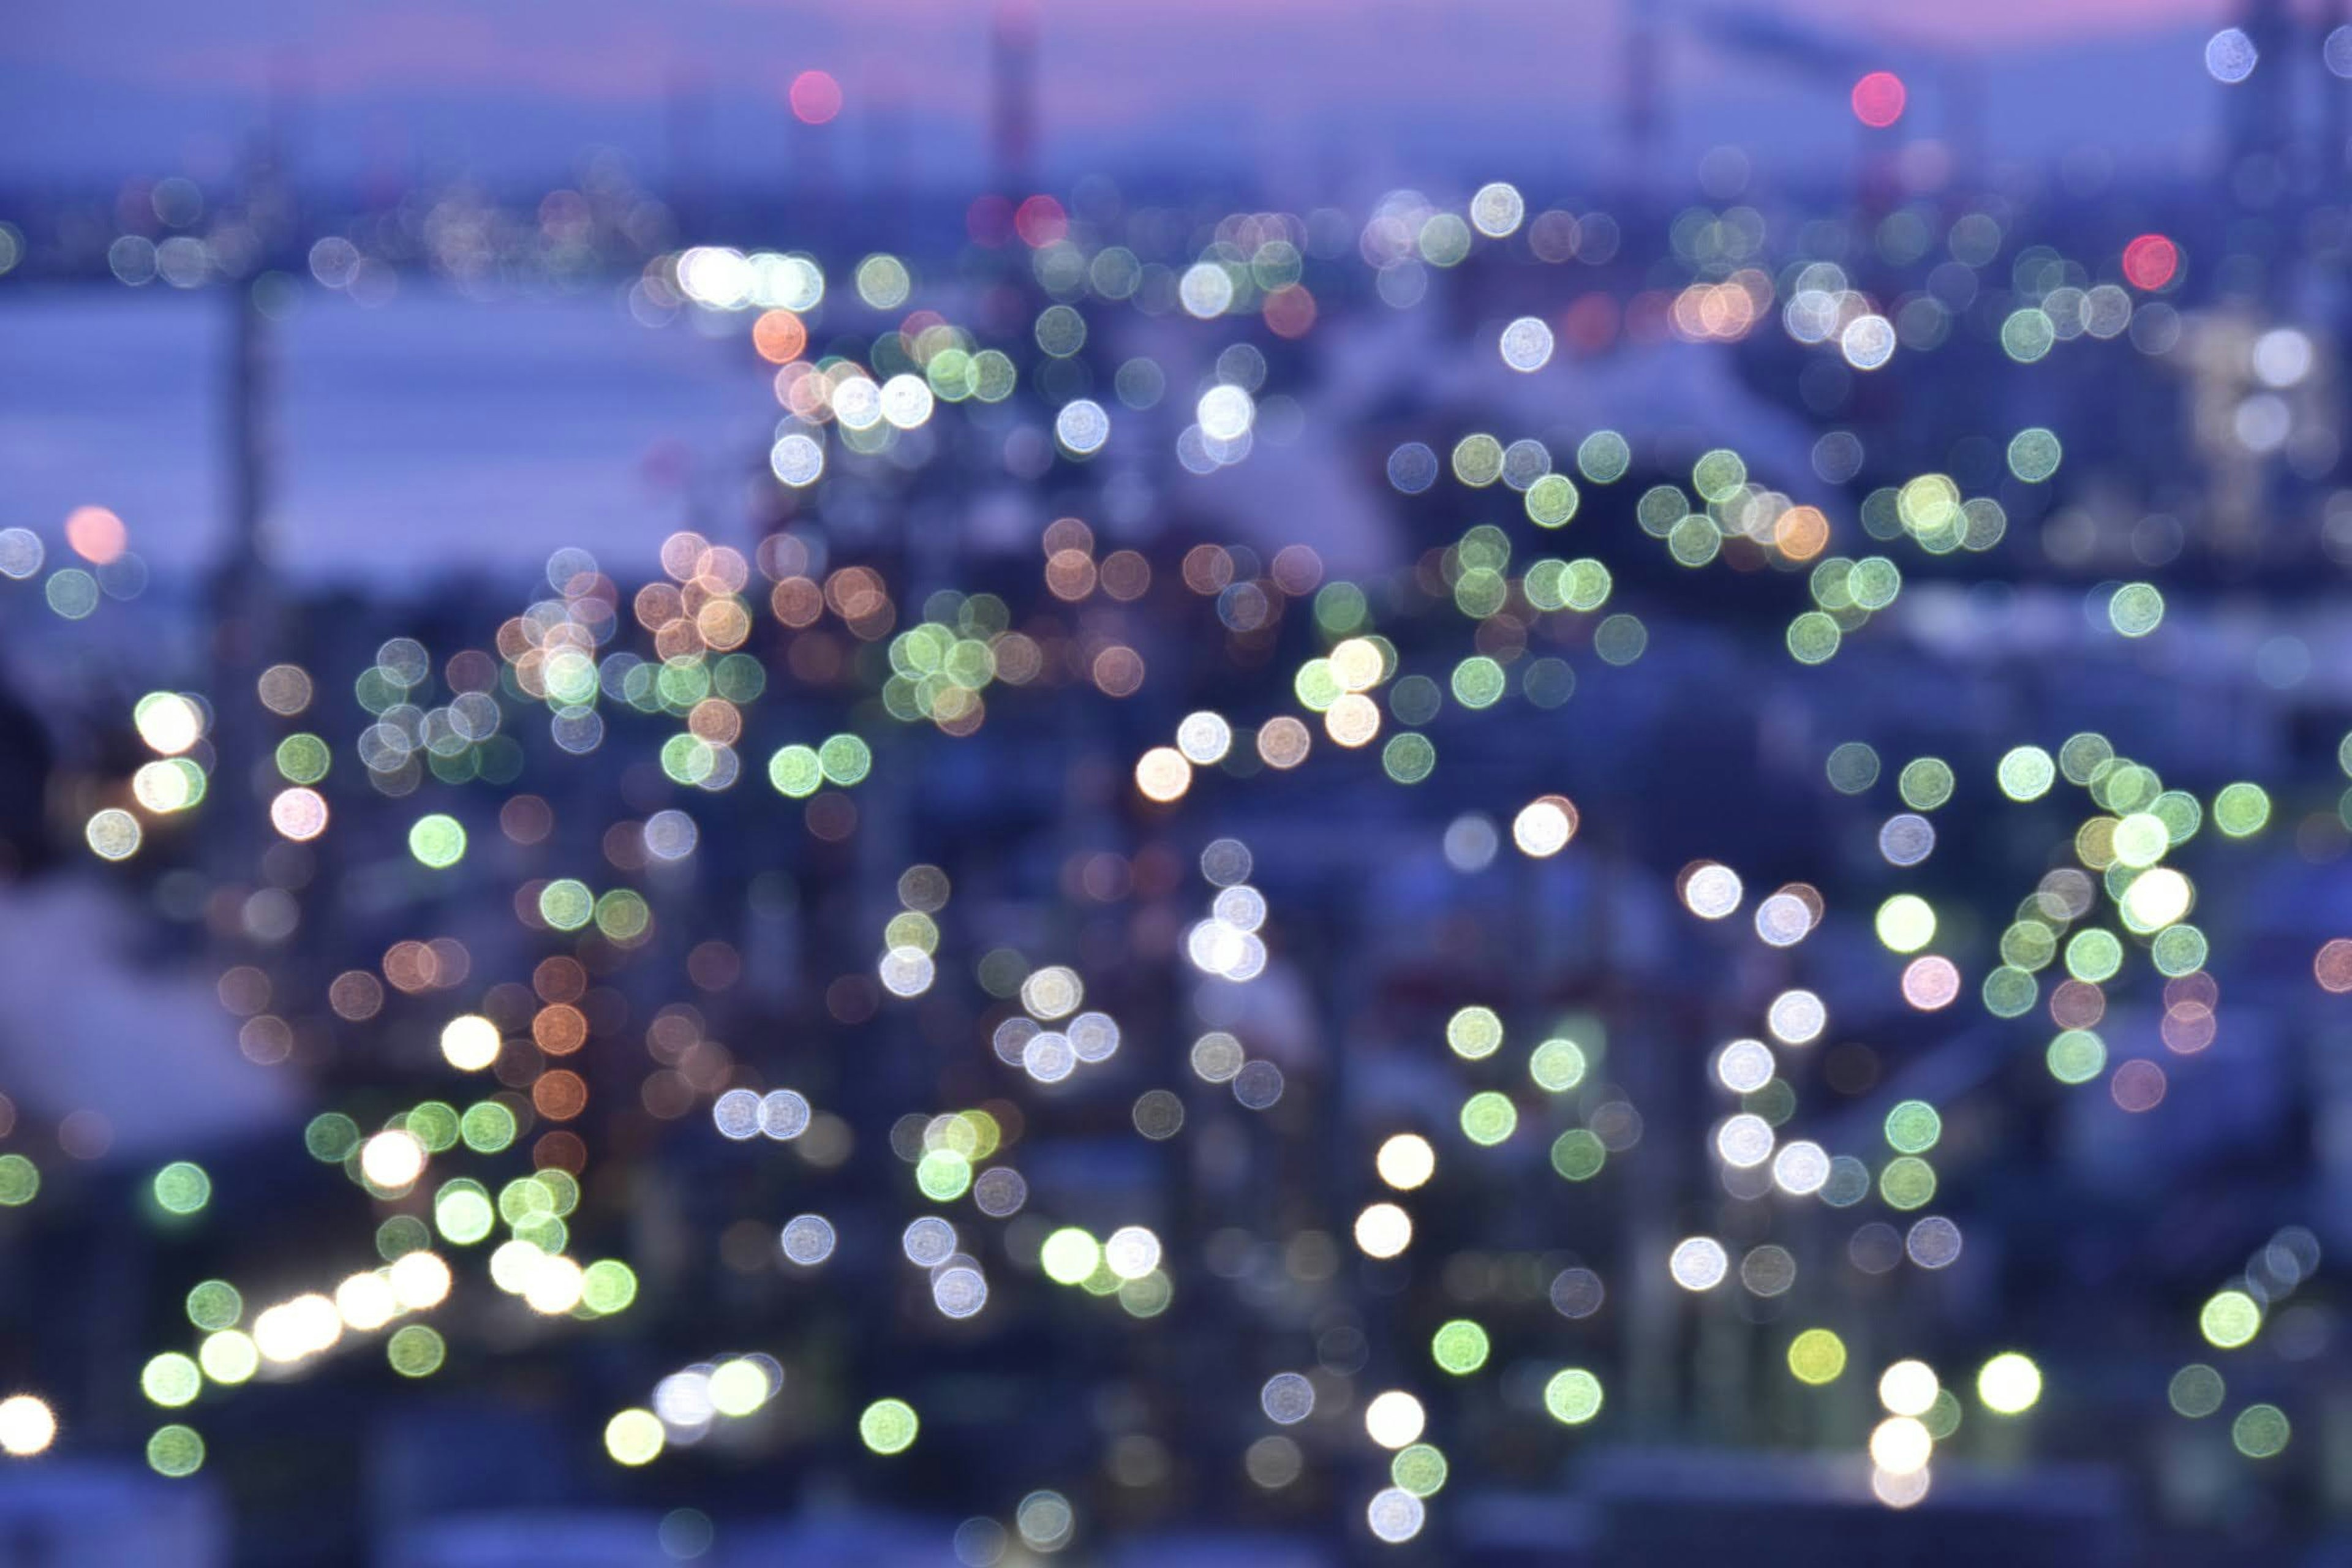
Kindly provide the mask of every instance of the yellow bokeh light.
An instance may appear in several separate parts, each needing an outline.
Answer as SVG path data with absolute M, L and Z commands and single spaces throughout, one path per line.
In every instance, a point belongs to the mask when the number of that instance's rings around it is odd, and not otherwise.
M 2029 1357 L 2011 1351 L 1993 1356 L 1981 1367 L 1978 1380 L 1978 1397 L 1987 1408 L 2000 1415 L 2021 1414 L 2038 1402 L 2043 1384 L 2040 1370 Z
M 1146 798 L 1160 804 L 1171 803 L 1182 797 L 1191 786 L 1192 768 L 1183 754 L 1173 747 L 1159 746 L 1147 751 L 1135 765 L 1135 779 L 1138 789 Z
M 1369 1256 L 1377 1258 L 1393 1258 L 1402 1253 L 1411 1244 L 1412 1230 L 1411 1218 L 1402 1207 L 1384 1202 L 1371 1205 L 1363 1209 L 1355 1221 L 1353 1235 L 1359 1247 Z
M 1888 1366 L 1881 1376 L 1877 1391 L 1883 1406 L 1895 1416 L 1922 1417 L 1934 1405 L 1940 1387 L 1936 1373 L 1926 1363 L 1916 1359 L 1900 1361 Z
M 488 1068 L 497 1058 L 502 1043 L 497 1025 L 478 1015 L 465 1015 L 450 1021 L 443 1029 L 439 1042 L 443 1056 L 455 1068 L 469 1071 Z
M 666 1444 L 666 1434 L 660 1419 L 647 1409 L 628 1409 L 616 1414 L 608 1423 L 604 1436 L 607 1453 L 616 1463 L 630 1467 L 644 1466 L 658 1457 Z
M 1385 1184 L 1400 1191 L 1415 1189 L 1428 1181 L 1433 1173 L 1435 1162 L 1434 1150 L 1426 1139 L 1414 1133 L 1399 1133 L 1386 1140 L 1376 1152 L 1375 1163 L 1377 1173 Z
M 387 1191 L 397 1191 L 412 1185 L 425 1171 L 425 1151 L 416 1138 L 404 1131 L 392 1130 L 373 1136 L 362 1146 L 361 1171 L 370 1183 Z
M 1419 1439 L 1424 1428 L 1426 1417 L 1423 1404 L 1411 1394 L 1399 1390 L 1391 1390 L 1376 1395 L 1366 1406 L 1364 1419 L 1367 1432 L 1375 1443 L 1387 1449 L 1399 1449 Z
M 57 1434 L 57 1420 L 47 1403 L 32 1394 L 17 1394 L 0 1401 L 0 1450 L 15 1458 L 30 1458 L 48 1449 Z
M 1933 1452 L 1933 1438 L 1925 1426 L 1915 1417 L 1897 1415 L 1885 1418 L 1874 1429 L 1869 1441 L 1870 1457 L 1878 1468 L 1894 1475 L 1907 1475 L 1925 1468 Z

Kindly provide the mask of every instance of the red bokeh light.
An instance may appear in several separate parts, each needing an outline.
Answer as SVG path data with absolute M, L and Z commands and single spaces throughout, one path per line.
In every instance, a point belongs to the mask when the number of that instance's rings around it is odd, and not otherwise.
M 1883 129 L 1893 125 L 1903 115 L 1907 100 L 1907 91 L 1901 79 L 1893 73 L 1882 70 L 1869 73 L 1861 78 L 1853 89 L 1851 100 L 1853 112 L 1864 125 Z
M 793 79 L 788 91 L 792 112 L 803 122 L 814 125 L 826 123 L 837 116 L 843 105 L 843 97 L 839 83 L 828 73 L 818 69 L 801 72 Z
M 1014 226 L 1022 240 L 1034 248 L 1055 243 L 1066 237 L 1068 231 L 1067 217 L 1060 203 L 1051 196 L 1040 194 L 1032 195 L 1021 203 L 1014 216 Z
M 2122 257 L 2122 268 L 2127 281 L 2142 290 L 2160 289 L 2172 281 L 2179 266 L 2178 247 L 2164 235 L 2150 233 L 2137 237 L 2126 246 Z
M 1297 339 L 1304 336 L 1313 326 L 1317 314 L 1317 304 L 1311 293 L 1302 285 L 1290 284 L 1268 292 L 1263 306 L 1263 315 L 1272 331 L 1286 339 Z

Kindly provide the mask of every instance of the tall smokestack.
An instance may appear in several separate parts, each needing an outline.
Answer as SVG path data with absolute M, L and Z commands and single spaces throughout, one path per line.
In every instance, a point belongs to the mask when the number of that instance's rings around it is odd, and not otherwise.
M 1624 52 L 1622 66 L 1622 131 L 1630 173 L 1638 181 L 1645 181 L 1653 171 L 1662 130 L 1661 40 L 1656 21 L 1650 6 L 1642 0 L 1629 0 L 1622 14 Z
M 1000 193 L 1015 200 L 1032 192 L 1035 132 L 1035 60 L 1038 24 L 1034 0 L 1000 0 L 994 14 L 992 41 L 993 178 Z

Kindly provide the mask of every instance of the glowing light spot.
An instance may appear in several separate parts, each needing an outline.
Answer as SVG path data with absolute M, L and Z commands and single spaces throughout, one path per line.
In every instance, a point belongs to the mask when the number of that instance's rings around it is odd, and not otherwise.
M 2207 42 L 2204 51 L 2205 68 L 2215 81 L 2227 85 L 2237 85 L 2249 79 L 2259 63 L 2259 49 L 2251 36 L 2241 28 L 2231 26 L 2217 31 Z
M 1423 1404 L 1410 1393 L 1391 1389 L 1376 1395 L 1366 1406 L 1364 1419 L 1366 1430 L 1375 1443 L 1387 1449 L 1399 1449 L 1419 1439 L 1424 1428 L 1426 1417 Z
M 920 1425 L 914 1408 L 901 1399 L 887 1398 L 871 1403 L 859 1416 L 858 1429 L 861 1441 L 872 1452 L 886 1456 L 902 1453 L 915 1442 Z
M 1906 1475 L 1924 1469 L 1932 1455 L 1934 1440 L 1925 1426 L 1915 1417 L 1897 1415 L 1882 1420 L 1873 1432 L 1868 1444 L 1871 1459 L 1882 1470 L 1894 1475 Z
M 1554 339 L 1550 327 L 1538 317 L 1517 318 L 1504 328 L 1499 342 L 1499 351 L 1506 366 L 1524 374 L 1530 374 L 1542 368 L 1553 357 Z
M 136 818 L 123 809 L 109 808 L 92 815 L 86 825 L 85 838 L 92 851 L 104 859 L 117 861 L 128 858 L 137 851 L 142 840 L 142 831 Z
M 1935 1372 L 1925 1363 L 1916 1360 L 1896 1361 L 1883 1373 L 1877 1388 L 1882 1405 L 1896 1416 L 1924 1417 L 1934 1405 L 1941 1387 Z
M 2266 1404 L 2256 1404 L 2246 1408 L 2232 1421 L 2231 1444 L 2242 1454 L 2250 1458 L 2273 1458 L 2286 1447 L 2291 1435 L 2290 1425 L 2286 1416 L 2277 1406 Z
M 1675 1283 L 1684 1289 L 1694 1292 L 1712 1289 L 1722 1282 L 1728 1269 L 1727 1255 L 1720 1243 L 1711 1237 L 1695 1237 L 1685 1239 L 1675 1247 L 1669 1260 L 1669 1271 Z
M 1443 1324 L 1432 1338 L 1432 1357 L 1442 1369 L 1455 1375 L 1465 1375 L 1486 1365 L 1490 1351 L 1489 1338 L 1483 1327 L 1469 1319 L 1456 1319 Z
M 1048 1278 L 1062 1285 L 1076 1285 L 1088 1278 L 1102 1262 L 1101 1246 L 1085 1230 L 1066 1226 L 1049 1235 L 1040 1251 L 1040 1265 Z
M 418 862 L 431 868 L 445 869 L 457 863 L 464 856 L 467 845 L 467 835 L 462 826 L 454 818 L 443 814 L 432 814 L 419 819 L 409 828 L 408 842 L 411 853 Z
M 1547 1381 L 1544 1391 L 1545 1409 L 1562 1424 L 1573 1426 L 1588 1423 L 1598 1414 L 1604 1401 L 1603 1386 L 1596 1376 L 1585 1369 L 1570 1367 L 1562 1369 Z
M 1883 902 L 1875 917 L 1875 930 L 1880 942 L 1893 952 L 1909 953 L 1917 952 L 1934 939 L 1937 922 L 1932 908 L 1923 899 L 1912 894 L 1898 894 Z
M 1841 1376 L 1849 1358 L 1846 1349 L 1839 1335 L 1827 1329 L 1809 1329 L 1798 1334 L 1791 1342 L 1786 1355 L 1790 1373 L 1802 1383 L 1816 1386 L 1827 1384 Z
M 1377 1258 L 1390 1258 L 1400 1255 L 1412 1244 L 1412 1229 L 1411 1218 L 1403 1209 L 1394 1204 L 1383 1202 L 1369 1205 L 1359 1214 L 1353 1230 L 1356 1244 L 1366 1255 Z
M 17 1394 L 0 1401 L 0 1450 L 14 1458 L 29 1458 L 43 1453 L 51 1446 L 58 1427 L 53 1412 L 46 1402 L 32 1394 Z
M 1576 808 L 1562 796 L 1543 796 L 1523 808 L 1514 820 L 1512 833 L 1514 842 L 1523 853 L 1534 858 L 1546 858 L 1557 854 L 1570 843 L 1579 824 Z
M 193 747 L 205 732 L 202 710 L 187 699 L 173 693 L 156 692 L 142 698 L 133 709 L 133 722 L 143 742 L 161 755 L 176 755 Z
M 1416 1537 L 1425 1523 L 1426 1506 L 1413 1492 L 1402 1487 L 1392 1486 L 1377 1492 L 1367 1506 L 1367 1525 L 1377 1539 L 1391 1544 L 1403 1543 Z
M 1904 113 L 1907 100 L 1907 90 L 1901 79 L 1890 71 L 1879 70 L 1864 75 L 1852 89 L 1851 101 L 1853 113 L 1863 124 L 1883 130 L 1895 123 Z
M 1989 1410 L 2000 1415 L 2019 1415 L 2031 1408 L 2040 1399 L 2043 1379 L 2034 1362 L 2020 1352 L 2006 1352 L 1989 1359 L 1979 1372 L 1977 1383 L 1978 1398 Z
M 2144 291 L 2160 290 L 2173 280 L 2179 268 L 2179 253 L 2174 242 L 2161 234 L 2148 233 L 2140 235 L 2126 244 L 2122 254 L 2122 269 L 2126 279 L 2132 286 Z
M 632 1468 L 646 1466 L 660 1455 L 667 1439 L 661 1419 L 649 1410 L 635 1407 L 616 1414 L 608 1423 L 604 1432 L 604 1443 L 607 1453 L 616 1463 Z
M 121 558 L 127 547 L 127 529 L 119 516 L 105 507 L 82 505 L 69 512 L 65 523 L 66 541 L 75 553 L 95 565 L 107 565 Z
M 1434 1149 L 1424 1137 L 1411 1133 L 1399 1133 L 1383 1142 L 1375 1156 L 1375 1170 L 1382 1181 L 1395 1190 L 1405 1191 L 1420 1187 L 1433 1175 L 1435 1162 Z
M 461 1070 L 473 1071 L 490 1067 L 498 1058 L 502 1044 L 499 1029 L 490 1020 L 477 1014 L 458 1016 L 445 1026 L 440 1037 L 440 1047 L 446 1062 Z
M 1136 760 L 1136 789 L 1146 799 L 1164 805 L 1182 799 L 1192 785 L 1192 766 L 1173 745 L 1156 745 Z
M 178 1352 L 167 1352 L 150 1359 L 141 1375 L 142 1391 L 152 1403 L 166 1408 L 180 1408 L 193 1402 L 201 1391 L 203 1378 L 196 1362 Z
M 158 1474 L 173 1479 L 185 1478 L 200 1470 L 205 1459 L 205 1447 L 200 1434 L 183 1425 L 171 1425 L 160 1428 L 151 1436 L 146 1449 L 148 1463 Z
M 405 1131 L 391 1130 L 373 1135 L 361 1147 L 361 1172 L 373 1185 L 391 1192 L 410 1187 L 423 1173 L 426 1152 L 417 1139 Z
M 2200 1311 L 2200 1331 L 2208 1342 L 2221 1349 L 2236 1349 L 2253 1341 L 2262 1325 L 2262 1310 L 2252 1297 L 2241 1289 L 2223 1289 L 2210 1298 Z
M 1736 911 L 1741 901 L 1744 890 L 1739 877 L 1727 867 L 1706 861 L 1689 870 L 1682 879 L 1682 900 L 1692 913 L 1707 920 L 1720 920 Z

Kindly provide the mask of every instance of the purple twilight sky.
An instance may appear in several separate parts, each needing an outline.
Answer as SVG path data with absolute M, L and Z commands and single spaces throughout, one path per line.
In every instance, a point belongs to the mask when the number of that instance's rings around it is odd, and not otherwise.
M 1637 7 L 1658 26 L 1665 144 L 1675 156 L 1735 139 L 1769 156 L 1843 155 L 1853 141 L 1843 87 L 1869 62 L 1896 68 L 1913 81 L 1916 131 L 1937 135 L 1954 82 L 1969 81 L 1992 152 L 2036 157 L 2097 142 L 2122 157 L 2176 166 L 2204 155 L 2221 121 L 2221 89 L 2201 70 L 2201 40 L 2231 19 L 2233 0 L 1995 0 L 1890 5 L 1880 0 L 1028 0 L 1036 13 L 1040 171 L 1050 180 L 1099 164 L 1260 170 L 1274 181 L 1366 183 L 1440 163 L 1605 169 L 1622 113 L 1626 19 Z M 710 174 L 731 177 L 816 159 L 844 177 L 971 178 L 986 168 L 992 0 L 877 0 L 865 5 L 774 0 L 357 0 L 329 5 L 308 0 L 120 0 L 107 6 L 26 8 L 0 33 L 0 178 L 99 177 L 221 167 L 277 98 L 293 128 L 298 165 L 324 176 L 464 169 L 491 177 L 554 174 L 587 144 L 613 145 L 654 172 L 687 124 L 692 157 Z M 783 91 L 795 72 L 814 68 L 837 76 L 847 101 L 838 121 L 818 132 L 788 123 Z

